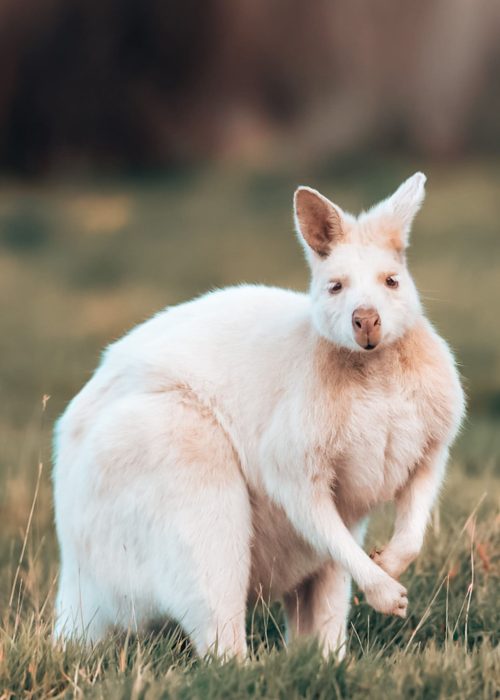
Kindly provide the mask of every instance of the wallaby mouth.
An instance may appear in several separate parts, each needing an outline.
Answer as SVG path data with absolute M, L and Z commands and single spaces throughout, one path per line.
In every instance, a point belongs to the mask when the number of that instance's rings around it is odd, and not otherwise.
M 371 351 L 377 348 L 381 341 L 370 336 L 364 336 L 366 337 L 357 339 L 356 336 L 354 339 L 361 350 L 366 351 Z

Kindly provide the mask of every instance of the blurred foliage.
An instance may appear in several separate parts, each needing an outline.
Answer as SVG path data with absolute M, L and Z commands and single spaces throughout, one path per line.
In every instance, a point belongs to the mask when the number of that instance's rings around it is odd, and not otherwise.
M 450 166 L 373 157 L 335 162 L 320 169 L 252 170 L 213 168 L 192 170 L 178 176 L 15 184 L 6 182 L 0 190 L 0 293 L 4 309 L 0 341 L 1 389 L 6 398 L 0 411 L 11 421 L 25 421 L 28 406 L 45 392 L 53 395 L 53 410 L 58 412 L 94 367 L 101 347 L 164 305 L 177 303 L 214 287 L 247 281 L 307 288 L 307 270 L 292 229 L 291 202 L 294 187 L 302 181 L 318 188 L 348 210 L 358 211 L 392 192 L 399 182 L 420 166 L 429 175 L 427 200 L 416 221 L 408 259 L 431 319 L 456 350 L 473 415 L 500 414 L 500 327 L 494 320 L 494 305 L 500 291 L 500 238 L 498 234 L 500 169 L 493 161 L 470 161 L 458 169 Z
M 297 0 L 206 0 L 202 3 L 191 0 L 2 0 L 0 7 L 0 168 L 32 173 L 97 166 L 123 170 L 194 163 L 210 159 L 268 164 L 272 162 L 316 162 L 361 148 L 397 148 L 439 157 L 490 150 L 500 145 L 500 83 L 500 6 L 496 0 L 380 0 L 375 3 L 357 3 L 350 0 L 317 0 L 312 4 Z

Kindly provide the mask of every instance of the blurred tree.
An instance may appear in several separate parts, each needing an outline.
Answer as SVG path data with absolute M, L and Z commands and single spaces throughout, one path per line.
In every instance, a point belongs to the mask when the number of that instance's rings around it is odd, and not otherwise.
M 497 145 L 500 140 L 500 120 L 491 118 L 491 105 L 499 106 L 500 4 L 495 0 L 380 0 L 375 4 L 352 0 L 318 0 L 313 4 L 298 0 L 141 0 L 3 0 L 0 7 L 0 167 L 35 173 L 62 166 L 97 164 L 120 168 L 158 166 L 213 157 L 259 159 L 287 152 L 298 158 L 314 159 L 349 149 L 395 143 L 439 155 L 453 154 L 478 145 Z

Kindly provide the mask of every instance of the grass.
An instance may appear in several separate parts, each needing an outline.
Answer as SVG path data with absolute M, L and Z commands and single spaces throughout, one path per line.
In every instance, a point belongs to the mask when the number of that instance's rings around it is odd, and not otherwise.
M 295 174 L 206 172 L 138 180 L 32 184 L 4 183 L 0 190 L 0 297 L 3 301 L 0 357 L 0 699 L 61 697 L 118 698 L 388 698 L 491 698 L 500 696 L 499 516 L 500 438 L 500 326 L 490 314 L 500 290 L 500 238 L 498 234 L 500 168 L 491 162 L 429 167 L 429 199 L 415 226 L 411 265 L 432 319 L 457 350 L 469 397 L 470 415 L 453 453 L 447 483 L 420 558 L 404 577 L 410 596 L 410 615 L 405 621 L 380 616 L 366 605 L 360 592 L 355 592 L 350 623 L 349 652 L 342 664 L 331 658 L 325 661 L 312 640 L 284 649 L 282 608 L 261 603 L 248 617 L 250 652 L 247 664 L 195 658 L 181 632 L 173 624 L 141 637 L 117 633 L 91 650 L 73 643 L 64 649 L 51 644 L 52 607 L 58 570 L 57 549 L 53 530 L 50 481 L 50 437 L 53 420 L 91 373 L 103 345 L 166 303 L 174 303 L 208 288 L 247 280 L 304 288 L 308 278 L 290 226 L 290 192 L 300 179 L 324 190 L 347 208 L 358 208 L 389 192 L 399 180 L 425 164 L 373 159 L 363 166 L 346 163 L 295 179 Z M 368 544 L 383 543 L 390 531 L 391 511 L 383 508 L 373 519 Z

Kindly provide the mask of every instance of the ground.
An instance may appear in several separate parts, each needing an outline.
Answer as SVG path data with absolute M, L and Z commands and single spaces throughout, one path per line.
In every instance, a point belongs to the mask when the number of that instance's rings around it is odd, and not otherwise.
M 125 179 L 70 179 L 26 184 L 7 181 L 0 185 L 0 290 L 2 326 L 0 344 L 0 699 L 57 697 L 124 698 L 380 698 L 494 698 L 500 694 L 499 518 L 500 470 L 500 329 L 497 310 L 500 287 L 500 238 L 498 234 L 500 167 L 486 160 L 448 165 L 416 163 L 404 158 L 375 158 L 342 162 L 307 175 L 209 170 Z M 356 210 L 387 194 L 417 168 L 428 173 L 428 199 L 415 225 L 409 260 L 431 319 L 456 350 L 469 399 L 469 417 L 451 457 L 449 475 L 421 557 L 402 579 L 409 590 L 410 612 L 406 621 L 384 617 L 371 610 L 355 591 L 346 661 L 323 660 L 313 641 L 285 648 L 281 608 L 262 603 L 249 613 L 248 630 L 252 653 L 246 664 L 195 659 L 185 639 L 173 625 L 156 629 L 150 636 L 116 635 L 89 651 L 73 644 L 64 649 L 51 645 L 52 608 L 58 571 L 57 549 L 53 530 L 50 479 L 50 441 L 53 421 L 96 366 L 101 348 L 154 311 L 217 286 L 249 280 L 305 289 L 308 276 L 291 225 L 291 195 L 296 184 L 311 184 L 348 209 Z M 390 531 L 391 511 L 377 512 L 369 534 L 369 544 L 382 544 Z

